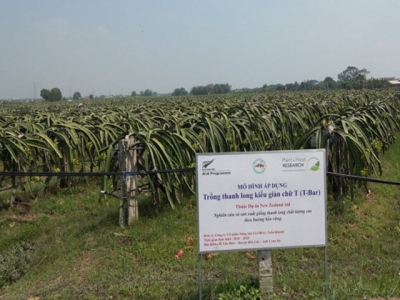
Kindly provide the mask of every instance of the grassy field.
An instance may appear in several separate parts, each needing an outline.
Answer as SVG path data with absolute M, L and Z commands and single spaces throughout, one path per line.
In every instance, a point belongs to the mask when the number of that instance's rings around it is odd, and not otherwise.
M 35 191 L 41 186 L 33 186 L 33 198 L 30 193 L 18 195 L 18 204 L 8 209 L 9 194 L 2 192 L 0 201 L 0 299 L 198 299 L 197 244 L 191 239 L 197 239 L 197 214 L 195 197 L 190 198 L 183 204 L 172 210 L 168 204 L 163 207 L 156 207 L 151 196 L 143 193 L 140 203 L 140 220 L 128 229 L 121 229 L 118 225 L 118 199 L 112 198 L 98 203 L 99 185 L 94 179 L 88 183 L 76 182 L 69 189 L 49 190 L 42 194 Z M 329 200 L 328 207 L 328 250 L 329 266 L 328 299 L 368 299 L 381 297 L 394 299 L 400 296 L 400 193 L 398 185 L 368 184 L 367 189 L 359 188 L 354 199 L 347 197 L 340 204 Z M 325 299 L 324 288 L 324 252 L 322 248 L 272 250 L 274 289 L 274 299 Z M 223 252 L 211 257 L 202 257 L 203 299 L 228 299 L 241 288 L 254 291 L 258 288 L 258 278 L 257 252 Z M 382 158 L 383 166 L 383 179 L 400 181 L 400 142 L 396 142 Z M 179 260 L 173 257 L 180 250 L 184 250 Z

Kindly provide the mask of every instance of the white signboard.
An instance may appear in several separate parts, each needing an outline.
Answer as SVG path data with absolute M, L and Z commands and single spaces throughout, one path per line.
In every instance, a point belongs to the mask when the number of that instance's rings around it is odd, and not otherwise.
M 326 184 L 325 149 L 311 150 L 276 151 L 266 152 L 218 153 L 196 154 L 197 185 L 199 253 L 239 250 L 246 250 L 318 246 L 326 246 Z

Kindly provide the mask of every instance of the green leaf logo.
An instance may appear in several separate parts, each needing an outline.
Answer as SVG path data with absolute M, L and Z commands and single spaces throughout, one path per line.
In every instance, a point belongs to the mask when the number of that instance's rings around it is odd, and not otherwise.
M 317 158 L 313 157 L 309 159 L 308 162 L 309 169 L 312 171 L 316 171 L 319 170 L 320 164 L 319 160 Z

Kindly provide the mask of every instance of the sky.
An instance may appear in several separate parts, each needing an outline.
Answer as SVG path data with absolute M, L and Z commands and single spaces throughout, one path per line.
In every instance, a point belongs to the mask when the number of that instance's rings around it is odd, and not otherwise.
M 89 95 L 128 95 L 149 89 L 160 94 L 173 92 L 177 88 L 184 87 L 189 93 L 192 87 L 227 82 L 234 89 L 260 87 L 264 85 L 294 83 L 312 79 L 323 80 L 328 76 L 336 80 L 338 74 L 350 66 L 369 70 L 368 78 L 400 77 L 400 0 L 392 0 L 207 0 L 0 0 L 0 99 L 39 97 L 41 89 L 59 88 L 64 96 L 68 97 L 79 91 L 83 97 Z

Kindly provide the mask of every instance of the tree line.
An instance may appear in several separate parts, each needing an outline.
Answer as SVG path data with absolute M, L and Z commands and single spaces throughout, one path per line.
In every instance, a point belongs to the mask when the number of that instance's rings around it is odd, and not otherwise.
M 281 84 L 271 85 L 269 86 L 265 84 L 262 88 L 256 91 L 262 92 L 269 91 L 282 91 L 286 90 L 290 91 L 313 90 L 338 89 L 344 89 L 349 90 L 353 89 L 376 88 L 386 88 L 392 85 L 385 79 L 381 79 L 373 78 L 367 79 L 366 77 L 370 72 L 364 68 L 363 69 L 359 69 L 353 66 L 349 66 L 347 69 L 338 74 L 338 80 L 336 81 L 331 77 L 325 77 L 324 81 L 312 80 L 305 80 L 299 84 L 298 82 L 285 84 L 286 85 Z
M 367 76 L 370 72 L 364 68 L 362 69 L 352 66 L 348 66 L 345 70 L 338 74 L 338 80 L 336 81 L 331 77 L 325 77 L 324 81 L 312 80 L 306 80 L 300 83 L 297 82 L 284 84 L 275 84 L 269 85 L 265 84 L 260 88 L 248 89 L 250 88 L 245 88 L 235 91 L 237 92 L 248 93 L 274 91 L 296 91 L 309 90 L 342 89 L 346 89 L 383 88 L 391 87 L 391 84 L 385 79 L 381 79 L 373 78 L 367 79 Z M 227 83 L 223 84 L 210 84 L 203 86 L 194 86 L 189 92 L 183 87 L 174 89 L 169 95 L 173 96 L 198 95 L 227 94 L 231 92 L 231 86 Z M 40 95 L 45 101 L 58 101 L 62 99 L 62 94 L 59 88 L 54 88 L 50 90 L 46 89 L 42 89 Z M 150 89 L 147 89 L 138 93 L 134 90 L 130 96 L 158 96 L 158 94 Z M 72 99 L 77 100 L 83 98 L 79 92 L 75 92 Z M 90 99 L 94 99 L 94 96 L 90 94 Z
M 205 86 L 198 86 L 192 87 L 191 91 L 190 92 L 191 95 L 199 95 L 222 94 L 226 94 L 231 92 L 231 87 L 230 85 L 226 83 L 227 84 L 209 84 Z M 177 88 L 169 95 L 174 96 L 184 96 L 189 94 L 189 92 L 183 87 L 179 88 Z M 139 94 L 139 96 L 155 96 L 158 94 L 152 91 L 153 90 L 146 89 L 143 93 L 142 90 Z M 138 96 L 138 94 L 134 90 L 131 94 L 131 96 Z

